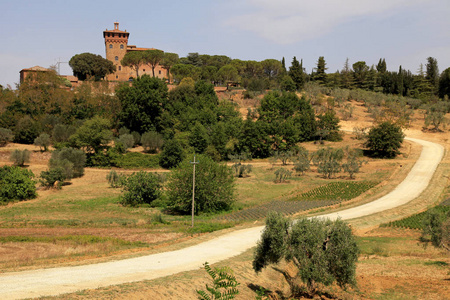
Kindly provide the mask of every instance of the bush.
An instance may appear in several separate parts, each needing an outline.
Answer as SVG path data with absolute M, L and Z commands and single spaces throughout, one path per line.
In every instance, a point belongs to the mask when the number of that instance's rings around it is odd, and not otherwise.
M 144 151 L 149 152 L 156 153 L 159 148 L 160 150 L 164 143 L 162 135 L 154 131 L 150 131 L 143 134 L 142 134 L 140 142 L 144 149 Z
M 183 160 L 184 156 L 183 148 L 182 147 L 178 141 L 174 139 L 167 141 L 164 145 L 163 150 L 161 153 L 160 159 L 160 163 L 161 167 L 166 168 L 171 168 L 175 167 Z
M 6 146 L 5 145 L 9 142 L 11 142 L 14 136 L 13 135 L 11 130 L 6 128 L 0 128 L 0 147 Z
M 10 157 L 10 161 L 12 161 L 15 166 L 24 166 L 25 164 L 25 163 L 29 162 L 30 158 L 30 153 L 27 149 L 23 150 L 20 150 L 16 149 L 12 152 L 11 153 Z
M 35 175 L 29 170 L 16 167 L 4 166 L 0 168 L 0 202 L 4 204 L 16 200 L 25 200 L 37 197 L 35 183 L 32 179 Z
M 123 185 L 124 193 L 121 197 L 121 204 L 125 206 L 137 206 L 143 204 L 151 204 L 155 200 L 159 198 L 161 194 L 161 186 L 160 181 L 157 175 L 148 172 L 140 171 L 141 172 L 134 173 L 123 180 Z
M 25 116 L 18 121 L 15 127 L 14 134 L 14 140 L 16 143 L 29 144 L 33 144 L 34 141 L 37 136 L 38 138 L 39 132 L 39 127 L 37 123 L 28 116 Z
M 69 125 L 57 124 L 53 129 L 52 138 L 55 143 L 62 143 L 67 142 L 69 141 L 69 137 L 76 132 L 76 128 L 73 126 Z
M 271 264 L 276 264 L 283 260 L 293 263 L 299 271 L 293 276 L 284 270 L 278 270 L 284 275 L 290 286 L 292 293 L 291 297 L 296 297 L 300 288 L 296 282 L 299 278 L 307 285 L 308 291 L 312 293 L 317 282 L 326 285 L 331 285 L 334 281 L 341 287 L 348 285 L 356 286 L 355 272 L 359 250 L 350 228 L 341 220 L 332 221 L 321 219 L 301 219 L 294 223 L 277 213 L 270 213 L 266 221 L 266 226 L 257 245 L 253 262 L 253 269 L 257 272 Z
M 41 133 L 34 141 L 34 145 L 38 146 L 43 149 L 40 150 L 45 152 L 47 151 L 49 146 L 51 143 L 50 135 L 46 133 Z
M 404 134 L 399 126 L 389 122 L 383 122 L 377 126 L 370 129 L 367 138 L 365 145 L 375 156 L 382 157 L 393 158 L 401 152 L 399 150 L 402 144 L 404 138 Z
M 65 169 L 61 167 L 56 167 L 58 168 L 54 168 L 47 170 L 49 171 L 42 171 L 40 175 L 40 180 L 41 186 L 43 186 L 49 188 L 54 187 L 58 189 L 60 189 L 64 181 L 67 178 Z
M 109 174 L 106 177 L 107 180 L 110 185 L 110 187 L 115 188 L 122 187 L 125 180 L 125 176 L 122 174 L 117 173 L 115 170 L 111 170 Z
M 84 168 L 86 164 L 86 155 L 83 151 L 79 149 L 69 148 L 63 148 L 60 150 L 54 151 L 50 160 L 49 165 L 51 169 L 53 168 L 62 167 L 67 170 L 69 166 L 68 161 L 71 165 L 70 170 L 71 175 L 69 177 L 69 173 L 66 172 L 67 178 L 68 179 L 80 177 L 84 175 Z
M 232 204 L 235 200 L 235 191 L 233 171 L 224 164 L 215 163 L 212 159 L 205 155 L 198 155 L 198 163 L 195 171 L 195 213 L 208 212 L 216 212 L 230 209 Z M 190 163 L 190 159 L 186 159 L 170 174 L 169 181 L 167 185 L 167 194 L 169 206 L 173 209 L 182 213 L 190 213 L 192 206 L 193 165 Z
M 126 151 L 126 150 L 133 147 L 134 145 L 135 144 L 133 135 L 129 134 L 122 134 L 124 135 L 120 135 L 118 139 L 116 141 L 116 147 L 117 145 L 117 144 L 121 144 L 123 147 L 125 153 Z

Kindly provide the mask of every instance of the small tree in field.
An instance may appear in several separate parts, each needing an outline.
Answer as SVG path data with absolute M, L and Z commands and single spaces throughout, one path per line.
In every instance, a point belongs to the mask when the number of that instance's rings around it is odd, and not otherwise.
M 16 149 L 12 152 L 11 153 L 10 157 L 10 161 L 12 161 L 15 166 L 18 166 L 22 167 L 26 164 L 25 163 L 29 162 L 30 158 L 30 153 L 27 149 L 23 150 L 20 150 Z
M 377 126 L 370 129 L 365 146 L 371 150 L 375 156 L 393 158 L 400 153 L 399 149 L 400 149 L 404 138 L 404 134 L 399 126 L 389 122 L 383 122 Z
M 33 180 L 34 174 L 30 170 L 24 169 L 18 167 L 10 166 L 4 166 L 0 168 L 0 203 L 5 204 L 12 201 L 17 200 L 21 201 L 37 197 L 35 183 Z
M 420 241 L 424 243 L 425 247 L 430 242 L 435 248 L 442 248 L 450 252 L 450 211 L 444 213 L 440 211 L 435 209 L 431 209 L 426 215 L 423 221 L 423 228 L 422 235 Z
M 316 283 L 321 283 L 325 285 L 330 285 L 335 282 L 341 287 L 352 286 L 356 285 L 355 273 L 357 260 L 359 251 L 356 242 L 348 225 L 340 220 L 333 221 L 321 219 L 303 219 L 293 222 L 277 213 L 270 213 L 266 221 L 266 226 L 257 245 L 253 262 L 253 269 L 257 272 L 272 264 L 276 264 L 283 260 L 292 264 L 298 269 L 298 273 L 292 277 L 287 271 L 279 270 L 283 274 L 290 286 L 293 298 L 299 295 L 300 288 L 296 282 L 298 278 L 305 283 L 310 294 L 315 293 Z
M 143 204 L 151 204 L 155 200 L 159 198 L 161 194 L 161 186 L 159 178 L 155 174 L 147 172 L 141 171 L 129 176 L 123 179 L 122 185 L 124 190 L 124 193 L 121 198 L 121 203 L 125 206 L 137 206 Z
M 41 133 L 34 141 L 34 145 L 38 146 L 42 149 L 40 150 L 44 152 L 48 151 L 48 148 L 51 143 L 50 135 L 46 133 Z
M 208 212 L 216 212 L 230 209 L 232 204 L 235 200 L 235 189 L 234 182 L 235 180 L 232 169 L 224 164 L 216 163 L 209 157 L 205 155 L 197 155 L 198 164 L 196 165 L 195 190 L 195 213 Z M 190 161 L 193 160 L 188 158 L 181 163 L 170 175 L 167 187 L 167 196 L 169 206 L 182 213 L 190 213 L 192 206 L 193 167 Z
M 7 143 L 12 141 L 14 136 L 11 130 L 6 128 L 0 128 L 0 147 L 2 147 L 6 145 Z

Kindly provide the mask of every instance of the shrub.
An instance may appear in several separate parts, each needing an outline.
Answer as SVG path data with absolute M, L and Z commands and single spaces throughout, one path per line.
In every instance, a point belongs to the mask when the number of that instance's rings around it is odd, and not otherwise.
M 121 144 L 123 147 L 125 151 L 123 152 L 126 152 L 126 150 L 133 147 L 135 142 L 134 141 L 134 137 L 130 134 L 122 134 L 124 135 L 120 135 L 120 136 L 116 141 L 116 145 L 119 144 Z
M 269 265 L 278 263 L 282 260 L 293 263 L 299 271 L 293 276 L 284 270 L 279 270 L 285 277 L 291 289 L 292 297 L 296 297 L 300 288 L 297 283 L 298 278 L 302 280 L 307 286 L 309 292 L 313 293 L 316 282 L 326 285 L 331 285 L 334 281 L 341 287 L 348 285 L 356 286 L 355 272 L 359 250 L 350 228 L 341 220 L 332 221 L 321 219 L 301 219 L 294 223 L 277 213 L 271 213 L 266 220 L 266 226 L 256 247 L 253 263 L 253 268 L 257 273 Z
M 160 160 L 160 165 L 164 168 L 171 168 L 175 167 L 183 160 L 184 156 L 183 148 L 182 147 L 178 141 L 174 139 L 170 140 L 168 140 L 164 145 L 162 153 L 161 151 Z
M 276 177 L 275 179 L 275 183 L 281 183 L 286 181 L 292 174 L 292 172 L 288 170 L 283 168 L 278 168 L 274 173 Z
M 134 131 L 132 132 L 131 133 L 132 137 L 133 135 L 134 141 L 134 146 L 136 146 L 140 144 L 141 142 L 141 135 L 138 133 L 140 132 Z
M 140 171 L 141 172 L 134 173 L 123 180 L 123 185 L 124 193 L 121 197 L 121 204 L 125 206 L 137 206 L 143 204 L 151 204 L 155 200 L 159 198 L 161 194 L 161 186 L 160 181 L 157 175 L 148 172 Z
M 35 175 L 29 170 L 16 167 L 4 166 L 0 168 L 0 203 L 7 203 L 16 200 L 25 200 L 37 197 L 35 183 L 32 179 Z
M 155 153 L 159 148 L 160 150 L 164 142 L 163 139 L 162 135 L 154 131 L 149 131 L 151 132 L 145 132 L 141 137 L 141 144 L 146 152 L 150 152 Z
M 18 121 L 15 127 L 14 134 L 14 140 L 16 143 L 31 144 L 33 143 L 35 138 L 39 135 L 39 130 L 38 125 L 31 117 L 27 116 L 25 116 Z
M 57 124 L 53 129 L 52 138 L 55 143 L 62 143 L 67 142 L 69 141 L 69 137 L 76 132 L 76 130 L 74 126 L 61 124 Z
M 394 124 L 389 122 L 383 122 L 377 126 L 370 129 L 365 146 L 376 156 L 383 157 L 392 158 L 401 153 L 399 150 L 402 144 L 404 137 L 403 133 L 400 126 Z
M 205 155 L 198 155 L 198 163 L 195 170 L 195 213 L 208 212 L 216 212 L 230 209 L 232 204 L 235 200 L 235 191 L 233 171 L 224 164 L 215 163 L 212 159 Z M 168 203 L 171 208 L 182 213 L 190 213 L 192 206 L 193 165 L 191 164 L 189 159 L 185 159 L 170 175 L 167 187 L 167 193 Z
M 51 143 L 50 135 L 46 133 L 41 133 L 34 141 L 34 145 L 38 146 L 43 149 L 40 150 L 45 152 L 47 151 L 49 146 Z
M 64 181 L 67 178 L 65 169 L 61 167 L 56 167 L 58 168 L 54 168 L 47 170 L 49 171 L 42 171 L 40 175 L 40 185 L 48 188 L 54 187 L 58 189 L 60 189 Z
M 25 164 L 25 163 L 29 162 L 30 158 L 30 153 L 27 149 L 23 150 L 20 150 L 16 149 L 12 152 L 11 153 L 10 157 L 10 161 L 12 161 L 15 166 L 24 166 Z
M 110 187 L 115 188 L 122 187 L 125 180 L 125 176 L 122 174 L 117 173 L 115 170 L 111 170 L 106 177 L 107 180 L 110 185 Z
M 67 176 L 67 180 L 68 179 L 80 177 L 84 175 L 84 168 L 86 164 L 86 155 L 83 151 L 79 149 L 69 148 L 63 148 L 60 150 L 54 151 L 50 160 L 49 163 L 50 168 L 62 167 L 67 170 L 69 164 L 67 162 L 71 163 L 71 172 L 72 176 Z M 67 175 L 69 174 L 66 172 Z
M 0 147 L 6 146 L 5 145 L 9 142 L 11 142 L 14 136 L 13 135 L 11 130 L 6 128 L 0 128 Z

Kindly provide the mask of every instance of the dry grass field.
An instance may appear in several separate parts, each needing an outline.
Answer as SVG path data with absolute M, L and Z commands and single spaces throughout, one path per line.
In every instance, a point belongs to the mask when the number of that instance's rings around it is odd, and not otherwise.
M 154 217 L 160 209 L 146 207 L 132 208 L 119 205 L 120 190 L 110 188 L 106 180 L 109 169 L 86 168 L 85 175 L 81 178 L 74 179 L 60 190 L 38 190 L 38 198 L 0 207 L 0 272 L 5 272 L 63 265 L 85 264 L 175 249 L 211 238 L 222 232 L 204 233 L 189 230 L 190 220 L 188 216 L 163 215 L 168 224 L 154 222 Z M 324 288 L 323 299 L 450 299 L 450 259 L 449 254 L 431 247 L 425 249 L 418 243 L 419 231 L 403 229 L 379 228 L 379 224 L 398 219 L 426 209 L 450 196 L 449 182 L 450 166 L 448 131 L 432 133 L 422 131 L 423 117 L 417 112 L 411 127 L 405 131 L 407 135 L 439 143 L 446 147 L 446 154 L 429 188 L 420 197 L 404 207 L 349 222 L 357 235 L 361 250 L 357 269 L 358 289 L 343 291 L 336 287 Z M 350 180 L 346 174 L 340 173 L 336 179 L 324 179 L 313 169 L 302 176 L 294 176 L 286 183 L 274 183 L 273 167 L 282 167 L 279 162 L 274 166 L 267 160 L 252 160 L 253 170 L 249 177 L 237 179 L 238 208 L 252 207 L 275 200 L 287 200 L 303 192 L 330 182 Z M 209 279 L 203 269 L 154 280 L 108 287 L 44 299 L 196 299 L 195 289 L 202 289 Z M 345 206 L 354 206 L 377 198 L 387 193 L 405 178 L 421 151 L 420 146 L 406 141 L 401 150 L 402 154 L 393 160 L 371 159 L 364 165 L 354 181 L 372 180 L 380 182 L 377 186 L 356 198 L 330 208 L 335 209 Z M 240 284 L 241 295 L 237 299 L 254 299 L 256 295 L 253 290 L 258 286 L 274 291 L 273 300 L 277 291 L 287 292 L 288 287 L 281 275 L 274 270 L 269 269 L 256 276 L 251 267 L 253 253 L 250 249 L 244 254 L 219 264 L 228 266 L 233 269 Z M 352 118 L 341 122 L 342 129 L 347 131 L 342 142 L 325 144 L 334 147 L 362 147 L 361 142 L 350 133 L 355 126 L 364 127 L 371 125 L 371 121 L 364 107 L 353 101 L 354 113 Z M 9 144 L 0 149 L 0 165 L 9 164 L 9 153 L 14 149 L 30 149 L 32 153 L 28 168 L 37 174 L 46 169 L 50 153 L 40 153 L 36 146 Z M 198 221 L 199 226 L 211 226 L 228 231 L 259 224 L 264 220 L 243 221 L 236 223 L 217 220 L 217 216 L 199 216 Z M 257 100 L 245 100 L 233 94 L 233 100 L 238 103 L 243 114 L 258 104 Z M 320 145 L 305 142 L 304 147 L 311 151 L 317 150 Z M 314 214 L 323 209 L 316 209 L 298 214 Z

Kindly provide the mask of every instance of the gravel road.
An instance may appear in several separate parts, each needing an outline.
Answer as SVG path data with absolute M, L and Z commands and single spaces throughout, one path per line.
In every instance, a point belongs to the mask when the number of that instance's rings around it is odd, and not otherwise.
M 260 226 L 229 233 L 209 241 L 193 246 L 179 250 L 117 261 L 72 267 L 64 267 L 0 274 L 0 299 L 15 299 L 54 295 L 78 291 L 84 289 L 89 289 L 129 282 L 153 279 L 185 271 L 199 269 L 206 260 L 212 264 L 240 254 L 255 245 L 261 234 L 264 226 Z M 321 216 L 321 217 L 349 219 L 358 218 L 402 205 L 412 200 L 421 194 L 428 185 L 444 154 L 444 148 L 439 144 L 417 139 L 405 138 L 423 146 L 421 154 L 419 158 L 405 180 L 390 193 L 374 201 L 360 206 Z

